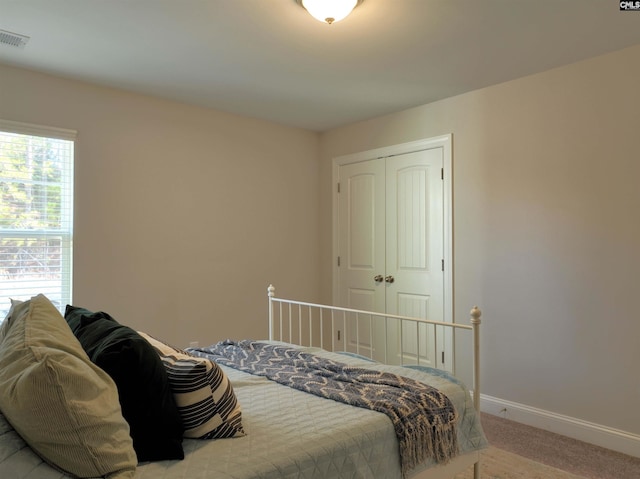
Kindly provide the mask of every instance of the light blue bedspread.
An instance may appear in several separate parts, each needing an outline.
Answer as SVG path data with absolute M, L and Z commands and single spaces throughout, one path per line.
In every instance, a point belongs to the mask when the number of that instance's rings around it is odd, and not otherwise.
M 385 414 L 344 404 L 286 387 L 262 377 L 223 367 L 230 379 L 243 410 L 243 423 L 247 435 L 239 438 L 208 440 L 184 439 L 185 457 L 184 461 L 163 461 L 139 465 L 136 479 L 301 479 L 366 479 L 401 479 L 401 474 L 397 439 L 391 422 Z M 328 352 L 313 348 L 304 348 L 306 351 L 360 367 L 368 367 L 391 372 L 425 382 L 443 391 L 452 401 L 458 412 L 458 441 L 462 453 L 484 448 L 487 443 L 468 392 L 460 383 L 439 372 L 432 374 L 425 368 L 416 369 L 374 364 L 365 359 Z M 0 478 L 23 479 L 59 479 L 67 477 L 46 464 L 28 447 L 0 414 Z

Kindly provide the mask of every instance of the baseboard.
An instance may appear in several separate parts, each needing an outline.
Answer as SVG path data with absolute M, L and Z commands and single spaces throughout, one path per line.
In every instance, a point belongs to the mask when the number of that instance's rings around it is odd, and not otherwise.
M 549 431 L 636 457 L 640 457 L 640 435 L 635 434 L 570 417 L 525 405 L 481 394 L 480 399 L 480 411 L 490 414 Z

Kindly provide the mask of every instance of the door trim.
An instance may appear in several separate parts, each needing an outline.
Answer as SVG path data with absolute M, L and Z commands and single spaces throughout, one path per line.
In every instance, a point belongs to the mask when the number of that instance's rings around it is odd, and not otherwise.
M 332 163 L 332 280 L 332 301 L 335 305 L 339 295 L 337 280 L 339 276 L 338 265 L 339 240 L 338 233 L 339 220 L 338 209 L 338 186 L 340 167 L 347 164 L 399 155 L 439 147 L 443 148 L 443 169 L 444 177 L 443 181 L 444 261 L 444 295 L 443 302 L 445 322 L 453 322 L 454 314 L 454 291 L 453 284 L 454 278 L 453 263 L 453 206 L 452 187 L 453 181 L 452 172 L 452 133 L 441 136 L 388 146 L 342 156 L 334 157 Z M 445 369 L 452 369 L 454 365 L 453 346 L 445 349 Z M 453 344 L 452 338 L 445 343 Z

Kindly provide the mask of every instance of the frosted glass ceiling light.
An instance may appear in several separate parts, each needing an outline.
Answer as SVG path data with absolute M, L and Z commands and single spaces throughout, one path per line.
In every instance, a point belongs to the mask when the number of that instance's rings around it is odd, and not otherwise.
M 341 20 L 348 16 L 354 8 L 365 0 L 296 0 L 296 2 L 306 9 L 314 18 L 324 23 L 331 24 Z

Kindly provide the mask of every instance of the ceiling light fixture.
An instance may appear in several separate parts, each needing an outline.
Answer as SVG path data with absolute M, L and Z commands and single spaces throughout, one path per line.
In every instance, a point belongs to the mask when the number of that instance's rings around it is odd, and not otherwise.
M 311 16 L 324 23 L 331 24 L 340 21 L 350 14 L 353 9 L 365 0 L 296 0 L 296 2 L 308 11 Z

